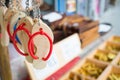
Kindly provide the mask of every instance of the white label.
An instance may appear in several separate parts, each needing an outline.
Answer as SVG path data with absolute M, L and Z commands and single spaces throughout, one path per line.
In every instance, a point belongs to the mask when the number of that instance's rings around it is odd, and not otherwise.
M 62 17 L 62 15 L 55 12 L 52 12 L 48 14 L 43 16 L 43 19 L 47 19 L 49 22 L 53 22 L 61 19 Z
M 76 34 L 69 37 L 69 38 L 60 43 L 60 48 L 62 49 L 62 53 L 64 57 L 65 60 L 69 60 L 74 58 L 75 56 L 80 54 L 81 50 L 81 46 L 79 36 Z

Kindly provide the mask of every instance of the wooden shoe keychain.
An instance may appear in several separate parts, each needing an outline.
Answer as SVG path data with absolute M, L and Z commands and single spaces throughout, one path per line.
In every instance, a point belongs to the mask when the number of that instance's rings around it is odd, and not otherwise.
M 17 27 L 17 24 L 20 19 L 26 16 L 26 14 L 24 12 L 20 11 L 20 7 L 18 1 L 16 1 L 17 6 L 16 7 L 18 11 L 11 17 L 11 20 L 10 20 L 9 26 L 7 26 L 7 31 L 8 31 L 8 33 L 12 41 L 13 41 L 13 39 L 15 39 L 17 43 L 17 44 L 21 49 L 23 51 L 24 50 L 22 45 L 17 35 L 15 38 L 13 38 L 13 33 Z M 18 6 L 18 7 L 17 7 Z
M 33 11 L 35 19 L 36 19 L 36 21 L 33 27 L 32 31 L 32 35 L 29 41 L 28 45 L 29 51 L 32 57 L 34 58 L 33 63 L 33 67 L 35 67 L 37 69 L 41 69 L 45 67 L 47 62 L 45 61 L 48 60 L 52 52 L 53 44 L 53 35 L 52 31 L 45 23 L 40 20 L 40 10 L 38 5 Z M 31 44 L 32 40 L 34 44 L 36 50 L 31 49 L 31 47 L 34 45 L 31 45 Z M 32 3 L 33 1 L 33 6 L 38 4 L 34 3 L 35 1 L 33 0 Z
M 6 12 L 4 18 L 4 24 L 9 36 L 11 40 L 13 39 L 11 35 L 10 34 L 10 30 L 9 32 L 10 28 L 10 23 L 12 16 L 14 16 L 18 11 L 16 7 L 14 6 L 14 2 L 13 1 L 15 0 L 9 0 L 9 7 Z
M 13 38 L 16 38 L 16 34 L 17 35 L 21 43 L 21 45 L 22 45 L 24 50 L 22 52 L 20 49 L 17 45 L 16 41 L 14 39 L 13 42 L 15 47 L 18 52 L 24 56 L 25 56 L 27 61 L 31 63 L 33 62 L 33 58 L 29 55 L 28 46 L 28 41 L 30 37 L 31 32 L 33 25 L 33 23 L 32 18 L 31 18 L 28 16 L 25 17 L 20 19 L 17 25 L 18 27 L 16 29 L 13 34 Z
M 13 33 L 16 28 L 17 28 L 17 24 L 20 19 L 26 16 L 27 15 L 23 12 L 19 10 L 22 10 L 20 9 L 20 5 L 18 0 L 16 0 L 16 3 L 17 7 L 16 5 L 17 11 L 11 18 L 9 27 L 7 27 L 7 30 L 10 37 L 13 38 Z M 17 40 L 20 44 L 20 42 L 17 36 L 16 37 Z
M 20 25 L 18 24 L 19 21 L 17 20 L 16 21 L 18 21 L 17 24 L 14 23 L 15 20 L 13 19 L 16 15 L 19 15 L 19 17 L 21 17 L 21 18 L 25 16 L 25 14 L 24 13 L 17 10 L 17 8 L 14 7 L 14 8 L 12 8 L 13 5 L 11 4 L 12 3 L 12 1 L 10 1 L 11 7 L 7 10 L 7 12 L 6 12 L 5 22 L 7 24 L 7 30 L 12 41 L 13 41 L 13 44 L 17 51 L 22 55 L 24 56 L 28 56 L 28 53 L 25 52 L 25 48 L 24 48 L 24 45 L 22 43 L 20 44 L 18 43 L 18 40 L 16 40 L 16 34 L 13 33 L 13 30 L 10 29 L 14 29 L 10 27 L 13 27 L 13 25 L 15 25 L 14 27 L 16 27 L 17 28 L 18 25 Z M 21 39 L 21 36 L 20 37 L 19 40 L 21 41 L 20 39 Z M 23 53 L 23 50 L 25 53 Z M 19 13 L 21 14 L 19 15 Z M 10 20 L 12 20 L 12 22 Z M 12 35 L 12 33 L 14 34 Z M 19 36 L 19 34 L 17 36 Z M 15 37 L 13 37 L 15 35 Z M 17 19 L 17 18 L 16 18 Z M 10 22 L 11 22 L 11 23 Z M 17 26 L 16 26 L 17 25 Z M 21 35 L 21 34 L 20 34 Z
M 6 13 L 7 7 L 5 5 L 5 0 L 1 0 L 0 3 L 3 5 L 1 6 L 0 7 L 0 20 L 1 32 L 2 36 L 1 34 L 1 44 L 4 46 L 8 46 L 9 42 L 9 37 L 6 30 L 4 22 L 5 11 Z
M 29 14 L 28 7 L 29 9 L 29 0 L 27 0 L 26 2 L 26 6 L 27 14 L 26 12 L 27 15 L 19 20 L 17 24 L 16 30 L 15 30 L 13 34 L 13 38 L 17 37 L 15 36 L 17 35 L 22 45 L 24 50 L 22 52 L 20 49 L 17 45 L 16 41 L 14 39 L 13 42 L 15 47 L 18 52 L 24 56 L 25 56 L 27 61 L 31 63 L 33 62 L 33 58 L 29 55 L 28 46 L 28 40 L 29 40 L 32 29 L 34 23 L 32 18 L 30 16 L 26 16 Z
M 13 5 L 13 0 L 10 0 L 9 3 L 10 6 L 9 7 L 5 14 L 4 21 L 6 27 L 7 25 L 7 31 L 9 35 L 11 40 L 13 41 L 14 40 L 15 41 L 17 39 L 13 38 L 13 30 L 14 32 L 13 28 L 17 26 L 16 25 L 17 22 L 19 17 L 21 18 L 25 16 L 26 14 L 22 12 L 21 12 L 17 9 L 18 8 Z M 17 44 L 20 48 L 22 46 L 18 44 Z M 16 22 L 16 23 L 15 23 L 15 22 Z

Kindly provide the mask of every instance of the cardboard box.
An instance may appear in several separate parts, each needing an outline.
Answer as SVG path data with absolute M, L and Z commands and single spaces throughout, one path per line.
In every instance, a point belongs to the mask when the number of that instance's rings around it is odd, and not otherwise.
M 120 76 L 120 67 L 116 66 L 109 65 L 111 66 L 108 66 L 104 72 L 98 79 L 99 80 L 109 80 L 108 77 L 112 74 L 119 74 Z M 115 80 L 119 80 L 120 78 L 118 79 L 112 79 Z

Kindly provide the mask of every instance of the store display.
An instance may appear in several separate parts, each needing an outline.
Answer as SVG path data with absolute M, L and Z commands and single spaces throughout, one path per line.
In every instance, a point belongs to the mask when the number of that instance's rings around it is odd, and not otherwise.
M 70 80 L 70 79 L 74 80 L 76 78 L 77 78 L 76 80 L 119 80 L 120 78 L 120 69 L 119 65 L 120 59 L 119 60 L 120 56 L 119 49 L 117 49 L 117 53 L 115 50 L 114 52 L 114 49 L 116 50 L 116 46 L 117 48 L 119 47 L 119 43 L 115 43 L 114 39 L 112 40 L 110 40 L 114 37 L 120 37 L 118 36 L 113 36 L 107 40 L 102 44 L 99 46 L 97 50 L 93 51 L 90 53 L 84 58 L 83 59 L 82 61 L 78 62 L 78 64 L 64 75 L 60 80 Z M 111 47 L 115 46 L 115 48 L 111 48 L 107 50 L 106 49 L 106 45 L 107 47 Z M 84 79 L 87 78 L 89 79 Z M 109 42 L 110 41 L 112 42 Z
M 36 3 L 35 0 L 33 0 L 33 7 L 35 7 L 33 11 L 34 16 L 33 20 L 30 16 L 29 13 L 29 0 L 26 0 L 26 13 L 22 11 L 21 11 L 19 3 L 20 2 L 16 0 L 17 4 L 17 6 L 13 5 L 13 0 L 10 0 L 9 3 L 10 5 L 8 9 L 6 10 L 5 8 L 7 7 L 5 6 L 0 7 L 1 11 L 0 12 L 1 20 L 0 25 L 2 25 L 1 29 L 2 37 L 4 37 L 3 40 L 1 40 L 3 44 L 9 43 L 9 38 L 10 36 L 11 41 L 12 41 L 15 48 L 18 52 L 20 54 L 23 56 L 25 56 L 27 61 L 33 64 L 34 68 L 39 69 L 41 69 L 45 67 L 46 66 L 46 62 L 50 57 L 52 52 L 53 46 L 53 40 L 54 40 L 52 31 L 45 23 L 40 20 L 40 14 L 39 3 Z M 9 37 L 5 34 L 6 30 L 8 33 Z M 0 2 L 3 4 L 4 4 L 4 2 Z M 7 41 L 7 42 L 4 41 L 8 40 Z M 8 39 L 5 38 L 7 37 Z M 36 5 L 38 6 L 35 6 Z M 5 14 L 4 13 L 5 11 Z
M 30 77 L 32 74 L 32 80 L 48 80 L 52 79 L 57 80 L 60 78 L 60 80 L 119 80 L 120 78 L 120 36 L 113 36 L 105 42 L 99 47 L 97 49 L 86 56 L 87 52 L 91 51 L 93 48 L 97 46 L 97 42 L 93 41 L 100 37 L 99 26 L 101 23 L 99 25 L 99 21 L 96 21 L 84 16 L 78 15 L 70 15 L 76 13 L 78 6 L 76 8 L 76 2 L 80 2 L 81 1 L 71 0 L 67 0 L 63 2 L 60 0 L 58 0 L 58 6 L 60 1 L 62 3 L 67 3 L 61 8 L 66 7 L 67 14 L 61 14 L 57 16 L 57 14 L 52 14 L 48 16 L 49 20 L 45 20 L 50 24 L 50 26 L 46 25 L 40 18 L 42 17 L 40 11 L 40 0 L 25 0 L 25 10 L 21 9 L 21 5 L 23 5 L 21 0 L 9 0 L 9 7 L 5 7 L 5 0 L 1 0 L 0 3 L 0 39 L 1 37 L 0 43 L 4 46 L 8 47 L 11 38 L 11 42 L 19 54 L 23 56 L 25 60 L 25 64 L 27 65 L 27 68 L 30 73 Z M 98 7 L 98 3 L 101 1 L 96 0 L 95 2 L 91 1 L 89 6 L 86 7 L 90 7 L 91 3 L 95 5 L 96 12 L 99 12 Z M 110 27 L 102 28 L 106 26 L 103 26 L 101 29 L 101 32 L 104 28 L 103 32 L 108 31 L 112 28 Z M 88 45 L 93 42 L 96 43 L 91 45 L 89 49 L 89 45 L 86 49 L 85 47 Z M 98 43 L 99 43 L 105 40 L 100 38 Z M 79 63 L 78 61 L 79 59 L 85 56 Z M 86 52 L 81 53 L 84 48 Z M 23 72 L 21 68 L 20 69 L 19 71 Z M 55 45 L 53 47 L 53 43 L 54 41 Z M 72 37 L 67 37 L 70 36 L 72 35 L 74 36 Z M 77 33 L 77 35 L 73 35 L 75 33 Z M 10 59 L 7 56 L 6 59 Z M 12 60 L 12 66 L 14 62 Z M 10 68 L 14 70 L 14 67 Z M 11 51 L 15 54 L 16 52 Z M 102 23 L 104 24 L 102 25 L 106 24 L 108 23 Z M 23 67 L 23 66 L 18 65 L 18 66 Z M 30 6 L 29 2 L 31 2 Z M 63 40 L 62 42 L 59 40 Z M 55 49 L 53 52 L 53 48 Z M 95 13 L 94 10 L 93 13 Z M 67 73 L 65 72 L 68 71 Z
M 102 73 L 103 69 L 100 67 L 99 67 L 93 63 L 89 62 L 86 62 L 86 63 L 82 65 L 82 66 L 78 71 L 79 74 L 87 76 L 92 76 L 90 77 L 96 78 Z

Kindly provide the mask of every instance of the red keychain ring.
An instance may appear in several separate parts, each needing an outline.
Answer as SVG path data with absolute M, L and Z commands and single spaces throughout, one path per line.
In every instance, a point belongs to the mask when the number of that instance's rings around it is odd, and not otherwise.
M 38 35 L 42 35 L 46 37 L 47 37 L 47 38 L 49 41 L 50 45 L 50 49 L 47 56 L 44 58 L 43 56 L 42 60 L 44 61 L 48 60 L 52 53 L 53 45 L 52 39 L 48 36 L 50 35 L 47 35 L 40 27 L 40 31 L 33 34 L 29 40 L 28 44 L 28 48 L 31 56 L 35 59 L 39 59 L 39 57 L 34 55 L 34 50 L 30 48 L 33 46 L 31 44 L 33 40 L 34 37 Z
M 13 36 L 13 44 L 15 48 L 20 54 L 24 56 L 28 56 L 28 54 L 26 54 L 21 51 L 19 51 L 21 50 L 17 47 L 15 38 L 17 33 L 17 32 L 22 30 L 27 33 L 27 34 L 30 38 L 31 35 L 29 31 L 25 28 L 22 26 L 25 26 L 25 23 L 22 23 L 22 24 L 18 26 L 18 28 L 14 31 Z M 33 48 L 32 47 L 32 49 L 33 49 Z

